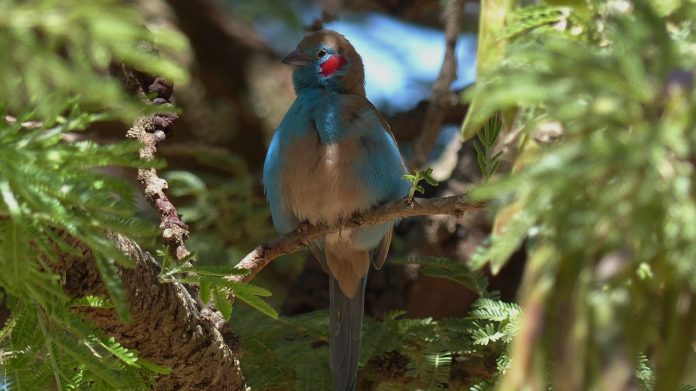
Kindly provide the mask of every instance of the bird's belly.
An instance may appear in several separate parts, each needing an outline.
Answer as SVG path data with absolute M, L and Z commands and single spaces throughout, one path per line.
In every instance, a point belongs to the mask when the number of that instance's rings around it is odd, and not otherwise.
M 311 132 L 310 134 L 300 137 L 288 146 L 282 177 L 285 200 L 287 206 L 299 220 L 307 220 L 312 223 L 334 223 L 340 218 L 349 216 L 354 213 L 368 209 L 373 205 L 374 201 L 355 171 L 355 162 L 361 155 L 360 141 L 356 138 L 347 138 L 338 143 L 326 144 L 320 143 L 317 133 Z

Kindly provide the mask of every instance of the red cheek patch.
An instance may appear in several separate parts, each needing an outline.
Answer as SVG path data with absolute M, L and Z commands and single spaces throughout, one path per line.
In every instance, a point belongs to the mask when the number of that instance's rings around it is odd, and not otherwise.
M 332 75 L 344 65 L 346 64 L 346 59 L 342 56 L 337 54 L 332 56 L 320 65 L 321 71 L 322 76 L 326 77 Z

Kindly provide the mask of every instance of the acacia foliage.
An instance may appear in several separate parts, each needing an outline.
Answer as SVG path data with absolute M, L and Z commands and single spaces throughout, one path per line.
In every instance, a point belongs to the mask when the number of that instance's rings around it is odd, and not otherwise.
M 80 132 L 94 123 L 108 119 L 130 122 L 138 115 L 153 111 L 137 97 L 131 96 L 111 73 L 112 67 L 129 66 L 178 81 L 186 79 L 186 72 L 165 54 L 160 56 L 141 47 L 156 42 L 162 49 L 179 50 L 185 47 L 185 39 L 176 32 L 145 28 L 143 19 L 135 8 L 118 1 L 6 0 L 0 2 L 0 75 L 0 218 L 0 288 L 12 315 L 0 332 L 0 375 L 8 389 L 146 389 L 151 385 L 155 375 L 169 370 L 142 359 L 77 316 L 73 309 L 84 305 L 113 308 L 124 322 L 129 320 L 128 306 L 117 268 L 130 266 L 130 261 L 107 236 L 107 231 L 147 242 L 159 231 L 156 225 L 135 218 L 135 189 L 126 181 L 107 174 L 106 169 L 117 167 L 143 167 L 146 163 L 137 158 L 138 143 L 120 142 L 104 145 L 81 139 Z M 89 252 L 95 261 L 108 296 L 73 299 L 64 292 L 60 275 L 52 271 L 66 256 L 80 257 Z
M 473 191 L 474 197 L 498 204 L 493 235 L 471 260 L 475 268 L 488 263 L 494 271 L 500 269 L 519 246 L 524 245 L 529 256 L 523 282 L 521 331 L 511 347 L 511 365 L 497 387 L 502 390 L 540 389 L 549 381 L 554 389 L 625 389 L 639 385 L 646 389 L 676 390 L 694 378 L 694 351 L 691 345 L 696 337 L 696 201 L 694 197 L 694 170 L 696 113 L 694 79 L 696 60 L 696 8 L 691 1 L 548 1 L 510 11 L 506 28 L 499 31 L 499 39 L 507 41 L 497 64 L 484 70 L 471 96 L 476 103 L 468 124 L 479 124 L 496 115 L 508 120 L 508 127 L 500 133 L 509 139 L 517 134 L 512 172 L 500 175 Z M 651 375 L 636 379 L 635 372 L 652 367 Z

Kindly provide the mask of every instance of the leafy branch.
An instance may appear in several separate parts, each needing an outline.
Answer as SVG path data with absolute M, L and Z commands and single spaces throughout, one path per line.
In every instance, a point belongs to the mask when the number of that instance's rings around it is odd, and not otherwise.
M 450 259 L 441 257 L 415 257 L 411 258 L 404 258 L 392 260 L 391 263 L 402 265 L 411 265 L 415 264 L 420 265 L 420 270 L 424 275 L 447 279 L 458 283 L 466 287 L 481 296 L 485 295 L 488 285 L 488 281 L 484 274 L 478 270 L 474 270 L 466 264 L 454 261 Z
M 276 311 L 260 298 L 272 295 L 267 289 L 244 282 L 231 280 L 230 276 L 244 276 L 250 271 L 227 266 L 215 266 L 199 265 L 193 266 L 185 259 L 174 261 L 167 250 L 159 250 L 158 254 L 162 260 L 162 265 L 159 280 L 164 283 L 179 283 L 199 286 L 199 298 L 203 304 L 208 304 L 214 300 L 216 309 L 221 313 L 224 320 L 229 321 L 232 314 L 232 303 L 229 299 L 230 295 L 241 300 L 269 317 L 277 319 L 278 315 Z
M 502 125 L 502 123 L 498 115 L 493 115 L 484 126 L 477 134 L 477 139 L 473 143 L 477 156 L 477 160 L 482 174 L 485 179 L 489 179 L 497 170 L 500 163 L 503 151 L 493 152 L 498 141 Z
M 432 186 L 438 186 L 439 184 L 437 180 L 432 177 L 433 168 L 428 168 L 424 170 L 416 169 L 414 174 L 406 174 L 401 177 L 405 180 L 411 184 L 411 188 L 407 197 L 407 199 L 412 199 L 415 195 L 416 191 L 422 194 L 426 193 L 424 189 L 420 184 L 421 181 L 425 181 Z

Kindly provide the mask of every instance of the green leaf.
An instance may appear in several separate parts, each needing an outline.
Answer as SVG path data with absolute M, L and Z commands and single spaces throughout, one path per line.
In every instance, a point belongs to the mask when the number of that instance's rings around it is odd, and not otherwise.
M 411 264 L 418 264 L 422 266 L 421 271 L 426 275 L 450 280 L 460 284 L 466 287 L 479 295 L 483 295 L 487 288 L 488 282 L 485 276 L 482 272 L 473 270 L 464 263 L 441 257 L 415 257 L 411 258 L 401 258 L 391 261 L 396 264 L 406 265 Z
M 109 337 L 106 342 L 101 342 L 101 345 L 105 348 L 112 354 L 128 365 L 133 366 L 137 366 L 137 362 L 138 360 L 134 352 L 124 347 L 119 343 L 112 337 Z
M 167 375 L 172 373 L 172 369 L 168 367 L 157 364 L 143 358 L 139 357 L 137 361 L 138 365 L 154 373 L 162 375 Z
M 220 290 L 214 290 L 215 303 L 217 308 L 220 312 L 225 320 L 228 321 L 230 320 L 232 313 L 232 305 L 226 295 Z
M 199 291 L 200 299 L 203 304 L 207 304 L 210 302 L 213 289 L 205 280 L 204 281 L 200 281 L 199 286 Z
M 21 214 L 21 210 L 19 204 L 12 191 L 8 182 L 6 181 L 0 181 L 0 192 L 11 216 L 18 218 Z
M 432 186 L 438 186 L 439 184 L 439 182 L 431 176 L 429 175 L 424 177 L 425 181 Z
M 216 276 L 220 277 L 231 276 L 240 276 L 248 274 L 249 270 L 226 266 L 213 266 L 197 265 L 185 271 L 189 272 L 204 276 Z
M 70 302 L 72 307 L 83 307 L 106 308 L 113 308 L 113 304 L 108 298 L 100 296 L 89 295 L 84 297 L 74 299 Z
M 473 305 L 469 315 L 475 319 L 482 320 L 500 322 L 508 320 L 518 320 L 522 312 L 520 305 L 513 303 L 507 303 L 502 301 L 489 299 L 490 298 L 479 298 Z
M 71 340 L 64 336 L 54 334 L 56 345 L 64 352 L 69 355 L 78 362 L 85 366 L 88 371 L 99 379 L 115 389 L 121 389 L 125 386 L 121 381 L 116 371 L 109 368 L 110 363 L 106 360 L 100 359 L 93 354 L 87 347 L 82 344 L 76 344 Z
M 243 301 L 252 307 L 258 310 L 264 314 L 274 319 L 278 319 L 278 314 L 269 304 L 262 300 L 259 296 L 270 296 L 270 292 L 262 288 L 246 283 L 238 283 L 236 282 L 229 285 L 230 288 L 235 297 Z
M 115 309 L 120 319 L 125 322 L 129 322 L 131 318 L 128 301 L 114 261 L 101 256 L 94 255 L 94 259 L 105 286 L 112 300 Z

